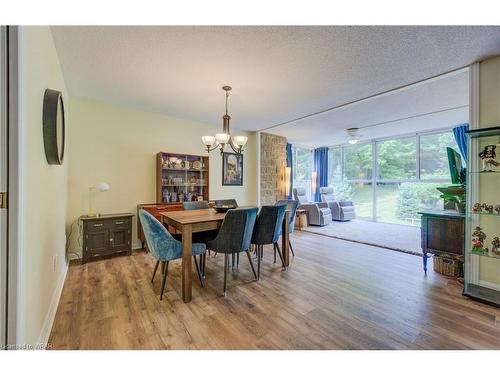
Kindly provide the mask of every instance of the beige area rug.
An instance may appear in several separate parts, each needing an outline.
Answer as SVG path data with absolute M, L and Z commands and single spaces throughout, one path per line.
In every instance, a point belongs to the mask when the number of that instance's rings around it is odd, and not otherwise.
M 308 232 L 345 240 L 376 246 L 417 255 L 421 255 L 421 236 L 419 227 L 374 222 L 361 220 L 353 220 L 346 222 L 340 222 L 334 221 L 330 224 L 324 227 L 314 226 L 310 226 L 302 230 Z

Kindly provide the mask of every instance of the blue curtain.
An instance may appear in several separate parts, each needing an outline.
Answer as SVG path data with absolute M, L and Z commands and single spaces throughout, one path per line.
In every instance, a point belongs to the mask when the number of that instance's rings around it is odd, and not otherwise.
M 287 142 L 286 149 L 286 166 L 291 168 L 290 169 L 291 171 L 289 184 L 290 188 L 288 192 L 287 191 L 288 196 L 287 199 L 292 199 L 293 178 L 293 168 L 292 149 L 292 144 L 288 143 Z
M 322 147 L 314 150 L 314 170 L 317 172 L 316 185 L 315 201 L 318 202 L 320 201 L 320 193 L 319 188 L 328 186 L 328 147 Z
M 469 128 L 469 124 L 462 124 L 457 126 L 452 129 L 453 131 L 454 137 L 456 141 L 461 155 L 464 161 L 467 162 L 467 137 L 466 132 L 467 132 Z

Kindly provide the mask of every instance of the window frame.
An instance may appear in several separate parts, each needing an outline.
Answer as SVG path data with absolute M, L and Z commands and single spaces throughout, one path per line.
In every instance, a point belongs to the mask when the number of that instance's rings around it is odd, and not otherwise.
M 310 189 L 306 188 L 306 195 L 309 190 L 311 191 L 311 195 L 307 195 L 308 199 L 311 201 L 314 201 L 314 195 L 312 192 L 312 172 L 314 172 L 314 148 L 297 144 L 292 144 L 292 188 L 295 187 L 295 181 L 299 181 L 295 178 L 296 175 L 297 149 L 306 150 L 310 152 L 311 169 L 311 173 L 306 180 L 299 180 L 304 181 L 310 186 Z

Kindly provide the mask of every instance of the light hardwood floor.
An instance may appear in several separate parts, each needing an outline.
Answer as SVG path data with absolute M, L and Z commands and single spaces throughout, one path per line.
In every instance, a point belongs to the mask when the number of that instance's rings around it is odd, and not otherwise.
M 193 275 L 193 301 L 187 305 L 181 301 L 180 262 L 171 263 L 163 302 L 158 297 L 162 277 L 158 274 L 153 285 L 150 281 L 155 261 L 142 251 L 130 257 L 119 257 L 70 267 L 49 342 L 54 349 L 347 349 L 464 349 L 471 348 L 500 349 L 500 310 L 465 298 L 461 295 L 462 285 L 456 281 L 430 272 L 427 277 L 423 275 L 420 257 L 302 232 L 294 232 L 292 239 L 296 256 L 287 272 L 272 262 L 271 247 L 265 249 L 262 280 L 255 283 L 246 257 L 241 257 L 239 269 L 232 272 L 228 279 L 228 295 L 222 298 L 223 257 L 207 258 L 207 287 L 201 290 L 197 277 Z

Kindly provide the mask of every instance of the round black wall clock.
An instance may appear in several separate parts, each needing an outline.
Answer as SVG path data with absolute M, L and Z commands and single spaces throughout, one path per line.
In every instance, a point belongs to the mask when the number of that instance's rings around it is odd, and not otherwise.
M 65 120 L 64 105 L 61 91 L 46 89 L 45 91 L 43 103 L 43 131 L 44 145 L 46 158 L 48 163 L 54 165 L 60 165 L 63 163 L 65 143 Z

